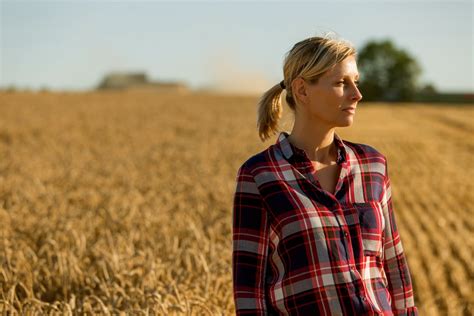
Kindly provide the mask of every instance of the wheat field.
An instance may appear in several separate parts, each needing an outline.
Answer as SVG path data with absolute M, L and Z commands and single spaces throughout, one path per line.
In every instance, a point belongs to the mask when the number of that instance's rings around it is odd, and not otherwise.
M 276 136 L 264 143 L 259 141 L 255 125 L 257 96 L 216 95 L 200 93 L 176 94 L 135 92 L 85 93 L 19 93 L 0 93 L 0 313 L 12 315 L 80 315 L 84 314 L 123 315 L 232 315 L 235 311 L 232 298 L 231 241 L 231 207 L 237 169 L 245 159 L 275 142 Z M 394 206 L 414 285 L 415 300 L 421 315 L 474 315 L 473 268 L 474 228 L 473 199 L 474 107 L 453 105 L 373 104 L 360 103 L 353 126 L 336 131 L 345 139 L 372 145 L 388 157 Z M 291 117 L 287 107 L 282 127 L 291 131 Z

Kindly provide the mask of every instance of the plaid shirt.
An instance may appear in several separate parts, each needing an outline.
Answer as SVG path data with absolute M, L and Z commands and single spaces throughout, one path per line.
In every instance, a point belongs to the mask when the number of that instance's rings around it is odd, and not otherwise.
M 336 133 L 334 139 L 338 149 L 337 163 L 342 167 L 334 195 L 324 190 L 313 175 L 315 171 L 312 163 L 304 151 L 288 142 L 288 132 L 280 132 L 276 143 L 245 161 L 238 170 L 233 209 L 233 247 L 232 258 L 233 292 L 237 315 L 419 315 L 415 305 L 411 277 L 396 222 L 391 199 L 391 189 L 386 157 L 371 146 L 342 140 Z

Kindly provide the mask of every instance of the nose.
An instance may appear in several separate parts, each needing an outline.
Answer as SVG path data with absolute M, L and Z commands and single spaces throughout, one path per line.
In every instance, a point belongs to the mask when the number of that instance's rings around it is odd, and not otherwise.
M 361 100 L 363 97 L 358 88 L 356 86 L 355 89 L 355 93 L 352 97 L 353 100 L 357 102 Z

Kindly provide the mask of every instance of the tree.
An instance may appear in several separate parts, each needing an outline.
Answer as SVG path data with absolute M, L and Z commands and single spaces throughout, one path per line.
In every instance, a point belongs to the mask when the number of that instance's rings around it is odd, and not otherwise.
M 379 41 L 369 41 L 363 48 L 359 50 L 358 57 L 358 66 L 360 70 L 361 78 L 360 89 L 365 101 L 406 101 L 413 100 L 418 90 L 418 78 L 421 73 L 421 68 L 415 59 L 405 51 L 396 47 L 389 39 Z
M 436 88 L 432 83 L 427 83 L 429 84 L 425 84 L 419 91 L 419 93 L 424 94 L 433 94 L 437 93 L 437 89 Z

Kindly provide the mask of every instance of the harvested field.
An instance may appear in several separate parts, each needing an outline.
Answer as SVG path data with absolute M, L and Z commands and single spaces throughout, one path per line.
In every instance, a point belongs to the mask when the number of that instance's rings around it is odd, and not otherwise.
M 0 101 L 0 312 L 8 314 L 56 314 L 213 315 L 230 315 L 234 312 L 231 277 L 231 207 L 237 169 L 245 159 L 273 143 L 276 137 L 264 143 L 259 142 L 255 125 L 257 97 L 228 95 L 112 92 L 92 93 L 1 93 Z M 473 269 L 474 225 L 474 168 L 474 107 L 453 105 L 373 104 L 360 103 L 353 127 L 337 130 L 344 139 L 372 145 L 388 157 L 394 205 L 401 236 L 414 283 L 415 300 L 421 315 L 474 315 Z M 291 130 L 290 117 L 285 115 L 284 129 Z

